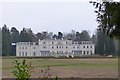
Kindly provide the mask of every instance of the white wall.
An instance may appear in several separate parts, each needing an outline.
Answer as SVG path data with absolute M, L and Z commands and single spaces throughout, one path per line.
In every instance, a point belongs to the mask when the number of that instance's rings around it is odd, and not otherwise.
M 50 56 L 49 54 L 54 52 L 54 54 L 58 56 L 64 55 L 68 56 L 66 55 L 73 55 L 75 54 L 71 51 L 80 51 L 83 53 L 79 54 L 79 56 L 81 55 L 90 55 L 92 54 L 93 56 L 94 52 L 94 46 L 95 48 L 94 44 L 93 44 L 90 42 L 86 42 L 84 41 L 80 44 L 72 44 L 72 41 L 70 40 L 39 40 L 38 45 L 34 44 L 36 43 L 34 41 L 32 45 L 31 46 L 30 42 L 18 42 L 16 46 L 16 56 L 21 56 L 19 55 L 21 51 L 21 55 L 23 56 L 26 56 L 25 54 L 27 53 L 27 56 L 45 56 L 43 55 L 44 53 L 44 51 L 49 51 L 51 52 L 45 55 L 46 56 Z M 62 52 L 64 53 L 59 53 Z M 89 52 L 88 54 L 86 53 Z M 84 47 L 85 45 L 85 49 Z M 88 45 L 88 49 L 87 47 Z M 24 46 L 24 50 L 23 48 Z M 85 54 L 84 53 L 85 50 Z M 24 55 L 23 54 L 24 51 Z

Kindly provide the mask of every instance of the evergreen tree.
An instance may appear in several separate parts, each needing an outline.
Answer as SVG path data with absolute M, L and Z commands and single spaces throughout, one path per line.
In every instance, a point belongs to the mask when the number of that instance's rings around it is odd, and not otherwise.
M 10 34 L 9 30 L 5 24 L 4 25 L 2 28 L 2 56 L 10 56 L 11 54 L 10 55 L 11 51 L 11 45 Z
M 98 28 L 102 29 L 104 32 L 104 33 L 113 38 L 117 38 L 118 40 L 118 50 L 117 48 L 118 52 L 118 56 L 120 56 L 120 2 L 111 2 L 113 1 L 104 2 L 104 0 L 103 0 L 99 2 L 97 1 L 90 1 L 91 4 L 92 2 L 94 7 L 95 5 L 95 12 L 97 15 L 97 19 L 96 17 L 98 24 L 99 22 L 99 24 Z
M 37 33 L 36 35 L 37 39 L 37 42 L 40 38 L 40 40 L 44 39 L 42 37 L 42 34 L 41 33 Z
M 115 45 L 113 39 L 110 39 L 107 35 L 106 36 L 102 30 L 97 30 L 97 38 L 96 49 L 96 53 L 100 55 L 116 55 L 114 54 L 115 52 Z
M 19 41 L 22 42 L 29 42 L 36 41 L 36 38 L 31 29 L 23 28 L 24 29 L 20 32 Z
M 52 38 L 55 39 L 59 38 L 58 37 L 55 33 Z
M 24 27 L 23 29 L 20 33 L 19 40 L 21 42 L 27 42 L 28 41 L 27 38 L 27 33 Z
M 63 36 L 62 32 L 58 32 L 58 39 L 62 39 L 63 37 Z
M 104 34 L 100 31 L 102 30 L 97 30 L 97 37 L 96 50 L 96 54 L 104 55 L 104 40 L 105 42 Z
M 83 30 L 81 33 L 77 32 L 76 33 L 76 37 L 75 41 L 79 42 L 82 41 L 90 41 L 91 40 L 89 34 L 86 30 Z
M 14 27 L 12 27 L 11 30 L 11 42 L 14 43 L 18 42 L 19 40 L 19 31 Z

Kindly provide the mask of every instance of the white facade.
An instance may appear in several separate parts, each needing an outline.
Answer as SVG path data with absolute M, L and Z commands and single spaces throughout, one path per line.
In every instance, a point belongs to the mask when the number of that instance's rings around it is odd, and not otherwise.
M 90 41 L 82 41 L 81 43 L 75 42 L 74 42 L 71 40 L 40 40 L 37 42 L 18 42 L 16 45 L 16 56 L 20 56 L 18 57 L 23 56 L 21 57 L 26 56 L 39 56 L 44 57 L 48 56 L 47 57 L 51 56 L 55 57 L 64 56 L 75 56 L 90 55 L 94 55 L 95 49 L 93 48 L 95 48 L 94 44 Z

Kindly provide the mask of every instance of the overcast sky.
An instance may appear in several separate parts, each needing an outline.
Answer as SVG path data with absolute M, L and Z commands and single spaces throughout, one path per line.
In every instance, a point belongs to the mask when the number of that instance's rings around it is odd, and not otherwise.
M 72 30 L 79 31 L 81 32 L 83 30 L 89 30 L 90 34 L 94 33 L 96 28 L 97 28 L 96 15 L 94 12 L 94 7 L 87 1 L 83 2 L 6 2 L 2 4 L 2 20 L 3 24 L 5 24 L 10 28 L 14 26 L 15 27 L 20 31 L 23 27 L 30 28 L 32 29 L 34 33 L 41 32 L 41 31 L 45 31 L 57 33 L 58 31 L 65 32 L 70 32 Z

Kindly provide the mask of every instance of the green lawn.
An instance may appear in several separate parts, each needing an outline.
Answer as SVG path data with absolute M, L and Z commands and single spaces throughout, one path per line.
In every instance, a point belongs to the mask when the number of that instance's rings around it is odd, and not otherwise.
M 47 67 L 48 66 L 49 66 L 56 68 L 53 70 L 57 71 L 55 72 L 58 76 L 59 75 L 58 73 L 63 70 L 63 73 L 65 68 L 65 71 L 69 73 L 71 69 L 72 73 L 74 70 L 76 72 L 73 74 L 78 74 L 79 77 L 80 69 L 81 71 L 84 70 L 85 72 L 85 69 L 87 74 L 88 72 L 86 71 L 92 71 L 90 70 L 96 71 L 97 69 L 100 73 L 100 70 L 102 73 L 105 69 L 106 70 L 109 72 L 105 74 L 111 73 L 108 71 L 112 71 L 117 74 L 118 65 L 118 61 L 117 58 L 111 58 L 95 59 L 87 59 L 89 58 L 83 59 L 54 59 L 47 58 L 43 59 L 27 59 L 26 58 L 27 62 L 32 62 L 32 66 L 36 69 L 40 69 L 38 68 L 42 69 Z M 4 77 L 4 72 L 7 73 L 7 72 L 10 73 L 10 71 L 14 70 L 13 69 L 13 65 L 14 66 L 12 62 L 14 59 L 14 58 L 12 59 L 2 59 L 2 67 L 3 75 Z M 36 74 L 37 72 L 39 70 L 36 70 Z M 71 75 L 73 73 L 69 74 L 71 77 Z M 18 60 L 23 60 L 21 59 L 20 59 Z M 13 74 L 9 75 L 11 76 Z M 77 72 L 78 70 L 78 73 Z
M 64 67 L 81 67 L 86 68 L 90 67 L 97 68 L 106 68 L 104 67 L 109 68 L 117 68 L 118 63 L 116 58 L 112 59 L 108 59 L 110 58 L 106 59 L 27 59 L 26 58 L 27 62 L 32 62 L 32 66 L 35 67 L 45 67 L 49 66 Z M 11 62 L 15 59 L 3 59 L 2 62 L 3 63 L 2 67 L 3 71 L 5 69 L 9 69 L 13 68 L 13 63 Z M 23 59 L 18 59 L 21 60 Z

